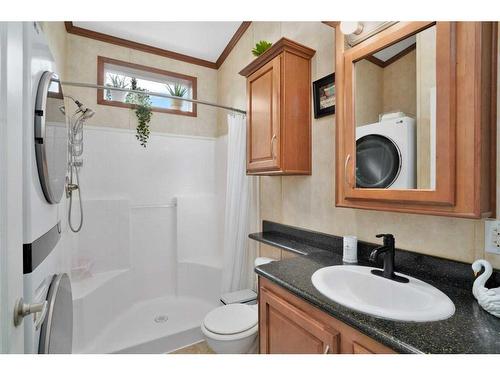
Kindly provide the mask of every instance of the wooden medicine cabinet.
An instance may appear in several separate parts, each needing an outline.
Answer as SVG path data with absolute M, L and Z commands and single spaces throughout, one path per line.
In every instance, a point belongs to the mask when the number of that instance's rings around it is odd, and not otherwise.
M 247 80 L 247 174 L 266 175 L 311 175 L 311 65 L 310 60 L 315 53 L 312 49 L 285 38 L 282 38 L 240 72 Z
M 345 207 L 473 218 L 493 216 L 495 210 L 496 176 L 496 83 L 497 24 L 490 22 L 397 22 L 391 26 L 351 47 L 337 26 L 336 33 L 336 206 Z

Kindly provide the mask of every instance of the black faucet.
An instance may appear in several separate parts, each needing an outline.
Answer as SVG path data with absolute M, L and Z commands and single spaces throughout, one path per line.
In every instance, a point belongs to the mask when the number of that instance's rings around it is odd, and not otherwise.
M 410 281 L 408 279 L 397 275 L 394 273 L 395 253 L 395 240 L 393 234 L 379 234 L 375 236 L 378 238 L 383 238 L 383 246 L 378 247 L 373 250 L 370 255 L 370 261 L 376 263 L 379 256 L 383 254 L 383 270 L 377 269 L 371 270 L 372 274 L 396 281 L 404 283 L 408 283 Z

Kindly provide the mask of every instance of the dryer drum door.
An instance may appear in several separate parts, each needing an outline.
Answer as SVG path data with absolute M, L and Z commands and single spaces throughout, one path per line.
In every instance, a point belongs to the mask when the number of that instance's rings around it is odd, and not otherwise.
M 61 199 L 64 189 L 67 166 L 67 152 L 68 148 L 67 137 L 66 116 L 62 88 L 58 76 L 54 73 L 49 71 L 45 71 L 42 76 L 39 83 L 36 98 L 34 118 L 35 136 L 35 152 L 39 178 L 44 195 L 48 203 L 53 204 L 59 203 Z
M 47 298 L 48 308 L 46 318 L 42 326 L 40 335 L 39 354 L 70 354 L 72 350 L 73 322 L 73 306 L 71 284 L 67 273 L 55 275 L 50 286 Z
M 401 169 L 401 154 L 396 144 L 390 139 L 381 135 L 372 134 L 359 138 L 356 142 L 356 187 L 361 188 L 387 188 L 391 186 L 397 178 Z

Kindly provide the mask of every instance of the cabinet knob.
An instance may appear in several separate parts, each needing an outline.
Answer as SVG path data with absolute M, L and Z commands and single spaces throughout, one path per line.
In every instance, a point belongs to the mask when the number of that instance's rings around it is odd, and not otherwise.
M 328 354 L 329 350 L 330 350 L 330 346 L 328 345 L 327 344 L 324 350 L 323 354 Z

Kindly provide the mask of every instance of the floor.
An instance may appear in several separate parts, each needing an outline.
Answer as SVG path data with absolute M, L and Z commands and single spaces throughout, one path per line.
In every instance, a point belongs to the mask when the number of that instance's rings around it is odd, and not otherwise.
M 164 297 L 138 303 L 120 315 L 103 330 L 100 335 L 92 340 L 92 345 L 81 352 L 86 353 L 165 353 L 190 343 L 199 341 L 203 338 L 200 328 L 200 323 L 206 314 L 213 309 L 215 305 L 199 299 L 186 297 Z
M 216 354 L 210 348 L 205 341 L 203 341 L 198 343 L 178 350 L 170 353 L 168 354 Z

